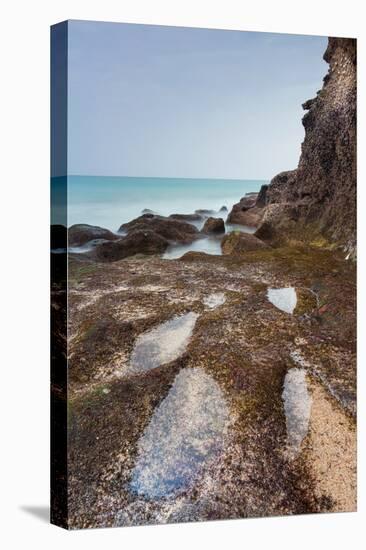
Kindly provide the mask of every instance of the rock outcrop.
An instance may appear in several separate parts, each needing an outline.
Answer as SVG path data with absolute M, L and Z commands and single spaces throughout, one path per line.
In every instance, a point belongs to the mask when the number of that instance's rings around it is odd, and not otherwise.
M 125 237 L 114 241 L 104 242 L 98 245 L 93 252 L 93 256 L 99 261 L 110 262 L 116 261 L 138 254 L 150 255 L 155 254 L 159 254 L 165 251 L 169 244 L 168 240 L 154 231 L 148 230 L 133 230 Z
M 305 137 L 302 148 L 298 169 L 277 175 L 265 191 L 265 209 L 262 223 L 256 235 L 260 237 L 280 242 L 290 239 L 309 241 L 319 238 L 340 245 L 352 254 L 356 245 L 356 39 L 330 38 L 323 59 L 329 63 L 329 71 L 324 80 L 323 86 L 315 98 L 305 102 L 302 107 L 307 111 L 302 121 L 305 128 Z
M 107 229 L 98 226 L 94 226 L 86 224 L 76 224 L 71 226 L 68 230 L 68 242 L 69 246 L 81 246 L 85 244 L 90 241 L 97 239 L 111 240 L 116 240 L 120 237 Z
M 151 231 L 170 241 L 171 242 L 183 244 L 191 243 L 197 237 L 199 233 L 197 228 L 191 224 L 184 221 L 151 214 L 145 214 L 123 225 L 119 229 L 119 231 L 127 231 L 129 235 L 131 231 Z

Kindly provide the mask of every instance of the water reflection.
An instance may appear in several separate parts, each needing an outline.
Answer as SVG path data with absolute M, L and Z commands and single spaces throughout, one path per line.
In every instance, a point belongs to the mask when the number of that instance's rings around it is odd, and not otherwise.
M 163 323 L 157 327 L 140 335 L 137 339 L 133 350 L 129 364 L 124 372 L 126 374 L 135 374 L 149 370 L 170 362 L 174 360 L 184 353 L 187 347 L 189 340 L 194 328 L 198 315 L 193 312 L 177 316 Z
M 293 287 L 286 287 L 284 288 L 275 289 L 271 288 L 268 288 L 267 293 L 268 300 L 276 307 L 281 310 L 287 313 L 292 314 L 296 307 L 297 302 L 297 298 L 296 291 Z
M 188 252 L 192 251 L 199 252 L 203 252 L 207 254 L 216 255 L 222 255 L 221 246 L 221 239 L 213 237 L 208 237 L 206 238 L 198 239 L 189 244 L 179 245 L 172 245 L 168 247 L 163 256 L 164 259 L 175 259 L 179 258 Z
M 299 368 L 292 368 L 287 373 L 285 377 L 282 397 L 284 404 L 286 418 L 287 440 L 287 446 L 290 458 L 294 458 L 299 453 L 302 442 L 308 431 L 311 409 L 312 399 L 307 387 L 306 376 L 306 370 Z
M 157 499 L 177 495 L 196 481 L 207 461 L 222 450 L 229 423 L 229 409 L 221 390 L 216 381 L 201 368 L 186 369 L 179 372 L 167 396 L 156 409 L 138 444 L 138 456 L 133 472 L 130 486 L 133 492 L 150 499 Z
M 219 306 L 224 304 L 226 300 L 225 293 L 213 293 L 203 299 L 203 303 L 209 308 L 214 309 Z

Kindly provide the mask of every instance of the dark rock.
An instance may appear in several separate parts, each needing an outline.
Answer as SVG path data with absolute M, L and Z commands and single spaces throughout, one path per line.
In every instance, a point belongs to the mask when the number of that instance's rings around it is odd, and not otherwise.
M 257 197 L 255 205 L 258 208 L 263 208 L 266 204 L 267 199 L 267 195 L 268 185 L 262 185 Z
M 64 225 L 58 224 L 53 224 L 50 229 L 51 237 L 51 249 L 56 249 L 67 248 L 67 229 Z
M 117 240 L 119 237 L 107 229 L 98 226 L 94 226 L 86 224 L 75 224 L 69 228 L 68 233 L 68 242 L 69 246 L 81 246 L 94 239 Z
M 191 214 L 173 214 L 168 217 L 175 220 L 180 220 L 190 222 L 197 222 L 202 220 L 204 218 L 200 215 L 195 213 Z
M 221 245 L 223 254 L 228 255 L 239 255 L 244 254 L 247 252 L 268 248 L 268 245 L 255 236 L 254 235 L 240 232 L 233 232 L 226 235 L 223 239 Z
M 150 230 L 133 230 L 128 235 L 121 239 L 115 241 L 105 242 L 97 246 L 92 254 L 100 261 L 117 261 L 127 257 L 139 254 L 144 254 L 149 255 L 163 253 L 169 244 L 169 241 L 162 236 L 155 232 Z
M 303 118 L 305 133 L 301 156 L 297 170 L 282 173 L 273 178 L 266 194 L 266 212 L 263 218 L 266 228 L 262 231 L 260 227 L 258 234 L 266 233 L 284 241 L 293 238 L 310 242 L 318 237 L 338 243 L 349 250 L 355 248 L 356 236 L 356 40 L 341 38 L 329 38 L 328 46 L 323 58 L 329 63 L 329 71 L 323 82 L 323 87 L 316 97 L 303 103 L 303 107 L 307 112 Z M 269 230 L 269 224 L 273 225 L 273 230 Z
M 224 205 L 220 208 L 219 212 L 227 212 L 228 210 L 228 208 Z
M 218 218 L 208 217 L 202 229 L 202 233 L 211 234 L 218 234 L 225 233 L 225 224 L 223 219 L 222 218 Z
M 184 244 L 192 242 L 199 234 L 197 228 L 185 221 L 149 214 L 145 214 L 128 223 L 124 224 L 120 227 L 119 231 L 128 231 L 128 235 L 132 231 L 151 231 L 173 243 L 179 243 Z

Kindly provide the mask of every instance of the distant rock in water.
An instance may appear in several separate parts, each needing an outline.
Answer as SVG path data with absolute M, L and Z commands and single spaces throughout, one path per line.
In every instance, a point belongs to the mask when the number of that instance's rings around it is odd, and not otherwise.
M 262 223 L 256 235 L 280 242 L 288 238 L 309 241 L 320 236 L 327 240 L 340 244 L 352 254 L 356 244 L 356 40 L 343 38 L 330 38 L 323 59 L 329 63 L 329 71 L 324 80 L 323 86 L 315 98 L 304 102 L 303 107 L 307 112 L 302 120 L 305 130 L 305 136 L 298 168 L 292 171 L 281 173 L 274 178 L 266 191 L 265 210 Z
M 223 219 L 222 218 L 218 218 L 208 217 L 201 231 L 206 234 L 220 234 L 225 233 L 225 224 Z
M 227 212 L 228 210 L 228 208 L 224 205 L 220 208 L 219 212 Z
M 247 252 L 268 248 L 268 245 L 253 235 L 251 234 L 239 232 L 233 232 L 226 235 L 223 239 L 221 243 L 223 254 L 228 255 L 239 255 L 244 254 Z
M 127 231 L 129 235 L 131 231 L 151 231 L 171 242 L 183 244 L 192 242 L 197 237 L 199 233 L 197 228 L 191 224 L 184 221 L 151 214 L 145 214 L 123 225 L 119 229 L 119 231 Z
M 195 210 L 195 213 L 201 216 L 207 217 L 212 215 L 216 213 L 216 211 L 208 209 L 197 209 L 199 210 Z
M 69 246 L 75 246 L 73 247 L 81 246 L 92 240 L 98 239 L 111 240 L 109 241 L 115 240 L 119 238 L 118 236 L 107 229 L 98 226 L 94 226 L 86 224 L 76 224 L 71 226 L 68 230 L 68 242 Z
M 146 208 L 145 208 L 140 212 L 143 214 L 147 214 L 158 215 L 157 213 L 150 209 Z
M 202 216 L 196 213 L 192 213 L 194 214 L 172 214 L 168 217 L 175 220 L 180 220 L 190 222 L 195 222 L 200 221 L 204 218 Z

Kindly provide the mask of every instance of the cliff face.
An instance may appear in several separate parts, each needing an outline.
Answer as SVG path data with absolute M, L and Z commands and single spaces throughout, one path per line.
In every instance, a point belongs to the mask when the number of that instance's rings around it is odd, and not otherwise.
M 305 136 L 298 168 L 289 172 L 284 172 L 274 177 L 266 192 L 263 222 L 257 232 L 259 237 L 273 241 L 291 238 L 306 240 L 323 237 L 327 240 L 341 245 L 353 253 L 356 245 L 356 39 L 329 38 L 328 46 L 323 57 L 329 64 L 329 70 L 324 79 L 323 87 L 317 94 L 316 98 L 306 101 L 302 107 L 307 111 L 302 121 L 305 128 Z

